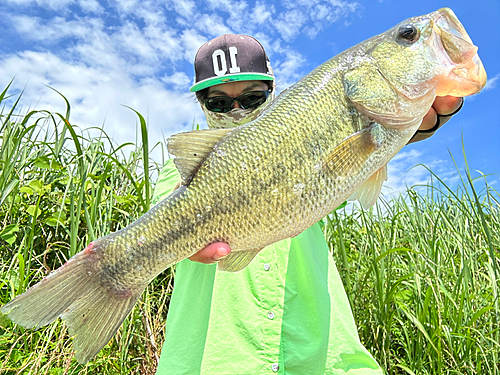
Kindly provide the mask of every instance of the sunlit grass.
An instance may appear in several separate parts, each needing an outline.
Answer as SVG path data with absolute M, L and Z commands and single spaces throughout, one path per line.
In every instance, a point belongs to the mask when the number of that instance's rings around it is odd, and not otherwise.
M 498 363 L 500 344 L 498 292 L 499 282 L 499 239 L 495 234 L 500 233 L 500 207 L 497 193 L 485 182 L 486 189 L 478 196 L 467 169 L 465 183 L 453 191 L 441 182 L 429 187 L 425 196 L 417 189 L 410 189 L 407 194 L 387 201 L 380 201 L 376 208 L 370 211 L 355 210 L 351 215 L 333 214 L 327 221 L 324 230 L 342 275 L 352 305 L 362 341 L 389 373 L 400 374 L 500 374 Z
M 355 210 L 352 214 L 334 213 L 326 220 L 324 231 L 341 274 L 358 324 L 361 340 L 390 374 L 499 374 L 498 365 L 500 334 L 498 323 L 500 310 L 498 302 L 500 209 L 498 195 L 484 179 L 482 192 L 475 191 L 474 182 L 466 169 L 461 185 L 453 190 L 440 182 L 438 175 L 426 192 L 412 188 L 403 196 L 379 202 L 377 207 L 369 211 Z M 162 166 L 150 160 L 146 121 L 139 113 L 131 111 L 131 121 L 137 120 L 141 135 L 136 144 L 117 145 L 101 130 L 94 128 L 92 136 L 71 122 L 68 101 L 62 114 L 39 111 L 18 114 L 18 97 L 7 98 L 7 88 L 0 97 L 0 305 L 4 304 L 62 264 L 92 240 L 127 225 L 149 209 L 154 177 Z M 0 374 L 154 374 L 160 351 L 173 278 L 172 273 L 168 270 L 152 282 L 111 342 L 86 366 L 79 365 L 74 359 L 71 342 L 64 325 L 59 321 L 37 330 L 26 330 L 11 323 L 6 316 L 0 314 Z
M 98 136 L 88 137 L 86 132 L 71 123 L 69 102 L 64 114 L 34 111 L 22 115 L 16 114 L 17 101 L 13 101 L 10 110 L 5 111 L 6 89 L 0 96 L 0 103 L 5 106 L 0 115 L 0 301 L 2 305 L 57 268 L 92 240 L 127 225 L 148 210 L 151 192 L 151 179 L 145 177 L 158 172 L 161 165 L 151 162 L 147 145 L 147 129 L 143 117 L 136 113 L 143 137 L 136 144 L 115 145 L 102 130 Z M 89 366 L 81 366 L 73 359 L 71 341 L 64 326 L 59 321 L 38 330 L 28 330 L 15 326 L 4 316 L 0 316 L 0 372 L 10 373 L 53 374 L 65 373 L 140 374 L 153 373 L 159 354 L 169 295 L 172 287 L 171 272 L 167 271 L 152 283 L 114 338 Z

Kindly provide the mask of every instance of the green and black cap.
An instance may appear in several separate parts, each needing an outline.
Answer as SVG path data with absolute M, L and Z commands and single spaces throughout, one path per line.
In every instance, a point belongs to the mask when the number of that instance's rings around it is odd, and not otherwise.
M 236 81 L 261 80 L 274 80 L 274 75 L 268 58 L 262 45 L 254 38 L 247 35 L 225 34 L 209 41 L 201 46 L 196 55 L 194 64 L 195 70 L 195 83 L 190 89 L 191 92 L 196 92 L 201 90 L 218 84 Z

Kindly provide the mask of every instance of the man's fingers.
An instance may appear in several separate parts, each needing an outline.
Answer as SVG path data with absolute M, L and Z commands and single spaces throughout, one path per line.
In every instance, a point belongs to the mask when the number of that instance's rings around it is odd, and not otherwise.
M 437 116 L 436 112 L 432 106 L 431 108 L 428 112 L 424 117 L 420 126 L 418 130 L 427 130 L 431 129 L 436 125 L 437 121 Z
M 206 264 L 210 264 L 215 262 L 223 258 L 228 255 L 231 251 L 230 247 L 225 243 L 214 243 L 209 245 L 200 251 L 188 258 L 191 259 L 190 260 Z
M 418 130 L 423 131 L 432 129 L 436 126 L 438 118 L 438 114 L 442 116 L 446 116 L 452 114 L 458 110 L 461 106 L 463 102 L 463 98 L 450 96 L 445 96 L 441 97 L 436 97 L 432 107 L 429 111 L 424 117 L 422 122 Z
M 441 97 L 436 97 L 435 102 L 434 100 L 433 106 L 434 110 L 440 115 L 445 115 L 443 116 L 449 115 L 455 112 L 462 104 L 463 98 L 450 96 L 445 96 Z

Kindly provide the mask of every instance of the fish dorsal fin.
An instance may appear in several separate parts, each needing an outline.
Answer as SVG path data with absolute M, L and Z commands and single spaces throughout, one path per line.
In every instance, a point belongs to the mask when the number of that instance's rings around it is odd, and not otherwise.
M 224 258 L 218 262 L 218 269 L 222 271 L 226 271 L 233 272 L 239 271 L 247 266 L 251 262 L 261 249 L 252 249 L 250 250 L 238 251 L 232 252 Z
M 375 123 L 368 127 L 346 138 L 329 153 L 324 160 L 323 164 L 326 169 L 342 177 L 352 176 L 358 173 L 375 149 L 380 146 L 379 137 L 380 125 Z
M 387 165 L 386 165 L 377 171 L 359 187 L 357 191 L 348 199 L 353 200 L 357 199 L 365 209 L 369 208 L 374 205 L 381 191 L 382 186 L 383 182 L 387 180 Z
M 212 151 L 216 143 L 234 129 L 206 129 L 180 133 L 171 136 L 167 141 L 168 152 L 175 156 L 174 163 L 179 171 L 182 179 L 182 183 L 186 184 L 194 174 L 207 155 Z

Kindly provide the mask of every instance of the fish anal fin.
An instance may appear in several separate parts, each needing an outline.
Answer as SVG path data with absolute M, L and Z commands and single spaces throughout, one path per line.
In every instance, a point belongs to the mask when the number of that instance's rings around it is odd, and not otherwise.
M 383 182 L 387 180 L 387 164 L 385 166 L 376 171 L 373 175 L 368 178 L 348 200 L 353 200 L 357 199 L 361 204 L 363 208 L 367 209 L 374 205 L 381 191 L 382 186 Z
M 236 272 L 241 270 L 244 268 L 251 262 L 261 249 L 250 249 L 252 250 L 236 251 L 232 252 L 224 258 L 218 262 L 218 269 L 222 271 Z
M 368 127 L 348 137 L 335 147 L 334 150 L 325 157 L 323 164 L 326 169 L 337 174 L 338 176 L 345 177 L 354 175 L 358 173 L 375 149 L 379 147 L 379 142 L 377 139 L 377 131 L 380 125 L 374 123 Z
M 187 132 L 179 133 L 172 136 L 167 140 L 167 144 L 168 152 L 175 156 L 174 163 L 179 171 L 182 179 L 182 183 L 186 184 L 197 170 L 202 162 L 213 149 L 216 143 L 234 129 L 204 129 Z

